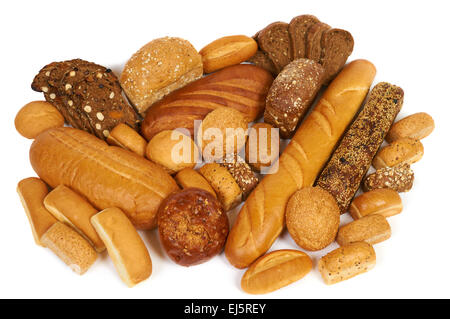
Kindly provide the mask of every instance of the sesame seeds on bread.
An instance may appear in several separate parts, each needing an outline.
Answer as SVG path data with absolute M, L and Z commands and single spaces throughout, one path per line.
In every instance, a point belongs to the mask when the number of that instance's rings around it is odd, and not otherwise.
M 146 44 L 133 55 L 126 64 L 120 78 L 120 83 L 128 98 L 141 115 L 144 115 L 147 109 L 154 103 L 173 91 L 201 77 L 203 73 L 202 59 L 200 55 L 192 45 L 186 40 L 174 37 L 164 37 L 152 41 Z

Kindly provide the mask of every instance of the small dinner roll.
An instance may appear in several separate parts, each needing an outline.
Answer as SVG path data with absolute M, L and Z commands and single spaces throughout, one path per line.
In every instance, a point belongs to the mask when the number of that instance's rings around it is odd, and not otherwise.
M 185 168 L 177 173 L 175 177 L 176 182 L 184 189 L 189 188 L 197 188 L 202 189 L 211 193 L 216 199 L 217 196 L 214 190 L 207 180 L 198 172 L 191 168 Z
M 129 150 L 141 156 L 145 156 L 145 152 L 147 145 L 147 141 L 133 129 L 129 126 L 123 123 L 120 123 L 111 131 L 107 138 L 108 144 L 121 147 Z
M 64 118 L 58 110 L 51 104 L 45 101 L 34 101 L 27 104 L 19 110 L 15 118 L 15 128 L 21 135 L 29 139 L 33 139 L 42 132 L 50 128 L 59 127 L 64 126 Z
M 354 242 L 363 241 L 373 245 L 389 239 L 391 235 L 391 230 L 390 226 L 388 222 L 384 216 L 375 214 L 363 217 L 341 227 L 340 228 L 337 235 L 336 240 L 340 246 L 343 246 Z
M 245 149 L 246 159 L 247 163 L 256 171 L 261 171 L 261 169 L 270 167 L 279 156 L 279 148 L 280 140 L 278 131 L 274 131 L 275 129 L 272 125 L 265 123 L 256 123 L 251 127 Z M 272 150 L 272 146 L 276 147 Z M 276 132 L 278 134 L 272 134 Z
M 386 137 L 386 141 L 390 143 L 402 138 L 410 138 L 420 140 L 426 137 L 431 134 L 435 127 L 434 121 L 432 117 L 428 114 L 424 112 L 420 112 L 408 116 L 400 120 L 393 124 Z

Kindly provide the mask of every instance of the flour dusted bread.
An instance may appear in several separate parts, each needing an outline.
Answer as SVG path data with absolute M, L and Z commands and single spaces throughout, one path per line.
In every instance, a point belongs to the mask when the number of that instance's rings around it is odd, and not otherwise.
M 141 115 L 144 115 L 147 109 L 153 104 L 171 92 L 201 77 L 203 73 L 203 69 L 202 58 L 189 41 L 175 37 L 165 37 L 153 40 L 137 51 L 127 62 L 122 72 L 120 79 L 120 83 L 128 98 Z
M 109 146 L 103 141 L 85 132 L 71 128 L 66 127 L 47 130 L 36 138 L 30 149 L 30 161 L 33 168 L 40 177 L 48 184 L 53 187 L 63 184 L 84 197 L 98 210 L 113 207 L 119 207 L 127 214 L 135 226 L 142 229 L 148 229 L 154 227 L 156 223 L 155 217 L 158 207 L 164 198 L 172 192 L 179 189 L 175 181 L 159 166 L 131 152 L 118 147 Z
M 267 251 L 283 229 L 285 220 L 285 208 L 290 196 L 296 191 L 301 188 L 312 185 L 331 154 L 336 144 L 360 107 L 375 76 L 376 70 L 371 62 L 364 60 L 357 60 L 347 65 L 326 90 L 316 106 L 310 114 L 303 122 L 290 142 L 278 160 L 278 170 L 266 175 L 251 193 L 243 206 L 229 235 L 225 249 L 225 253 L 230 263 L 239 268 L 245 268 L 261 255 Z
M 91 220 L 93 226 L 103 241 L 121 279 L 130 287 L 146 279 L 151 275 L 152 269 L 152 264 L 150 256 L 144 243 L 134 227 L 125 214 L 120 209 L 113 207 L 104 210 L 93 216 Z
M 57 222 L 52 225 L 42 237 L 42 244 L 51 250 L 65 263 L 75 272 L 80 275 L 85 273 L 97 259 L 97 254 L 90 244 L 78 233 L 70 227 L 60 222 Z
M 20 181 L 17 186 L 17 192 L 20 198 L 23 207 L 27 215 L 30 224 L 34 239 L 37 244 L 42 246 L 41 238 L 43 235 L 57 220 L 44 206 L 44 199 L 49 191 L 48 187 L 41 179 L 34 177 L 30 177 Z

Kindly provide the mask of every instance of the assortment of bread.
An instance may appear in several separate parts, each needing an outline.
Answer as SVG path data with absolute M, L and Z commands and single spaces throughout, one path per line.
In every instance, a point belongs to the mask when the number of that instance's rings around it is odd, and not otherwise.
M 403 104 L 404 91 L 399 87 L 383 81 L 375 85 L 364 103 L 376 74 L 375 66 L 367 60 L 355 60 L 345 65 L 355 45 L 349 31 L 333 28 L 310 14 L 293 17 L 290 23 L 274 22 L 251 37 L 243 35 L 226 36 L 213 41 L 198 52 L 188 40 L 172 37 L 154 39 L 133 54 L 124 67 L 119 80 L 110 69 L 79 59 L 50 63 L 39 71 L 32 83 L 33 90 L 43 92 L 46 100 L 28 103 L 16 114 L 15 125 L 18 132 L 33 141 L 29 154 L 31 165 L 38 176 L 20 180 L 17 189 L 37 244 L 49 248 L 78 274 L 84 274 L 106 248 L 123 283 L 131 287 L 151 276 L 152 258 L 137 230 L 148 230 L 158 227 L 159 240 L 167 256 L 176 264 L 190 266 L 206 262 L 223 251 L 232 266 L 247 269 L 241 280 L 241 289 L 252 294 L 264 294 L 281 288 L 306 276 L 314 268 L 311 258 L 304 251 L 285 249 L 268 252 L 285 227 L 296 244 L 305 251 L 320 251 L 335 242 L 341 246 L 319 259 L 318 268 L 326 284 L 333 284 L 371 270 L 377 261 L 373 245 L 390 238 L 392 230 L 386 218 L 399 214 L 404 207 L 399 193 L 412 189 L 414 174 L 410 166 L 422 158 L 424 150 L 421 140 L 434 130 L 434 120 L 426 113 L 417 113 L 394 122 Z M 243 202 L 232 225 L 227 213 Z M 341 226 L 340 215 L 349 212 L 353 222 Z M 280 142 L 289 142 L 280 154 Z

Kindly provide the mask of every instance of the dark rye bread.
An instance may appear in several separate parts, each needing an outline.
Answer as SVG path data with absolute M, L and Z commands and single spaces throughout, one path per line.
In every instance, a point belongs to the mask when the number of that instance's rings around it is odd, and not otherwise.
M 321 39 L 321 49 L 322 47 L 320 62 L 323 66 L 325 70 L 325 77 L 324 84 L 328 84 L 337 74 L 342 69 L 353 50 L 354 42 L 352 35 L 348 31 L 340 29 L 335 29 L 334 28 L 323 32 Z
M 117 78 L 111 70 L 99 65 L 79 59 L 60 62 L 54 62 L 44 67 L 35 77 L 31 86 L 33 90 L 44 93 L 45 99 L 56 107 L 62 114 L 68 124 L 75 128 L 83 130 L 95 135 L 104 140 L 118 123 L 128 124 L 131 128 L 136 128 L 139 119 L 135 111 L 126 101 L 122 95 L 122 91 Z
M 270 24 L 262 30 L 257 34 L 257 41 L 260 49 L 266 53 L 273 63 L 278 73 L 292 60 L 291 46 L 290 42 L 289 29 L 289 24 L 282 22 L 275 22 Z
M 306 58 L 306 35 L 308 30 L 314 25 L 320 22 L 318 18 L 312 15 L 301 15 L 296 17 L 295 17 L 290 21 L 289 26 L 289 33 L 291 41 L 292 51 L 292 56 L 293 60 L 300 58 Z
M 334 196 L 342 213 L 346 212 L 355 194 L 359 188 L 363 178 L 370 167 L 372 161 L 403 104 L 403 91 L 400 87 L 384 82 L 380 82 L 372 89 L 367 102 L 355 120 L 350 126 L 326 166 L 317 180 L 316 185 L 326 190 Z
M 273 75 L 276 76 L 278 73 L 273 63 L 267 55 L 263 51 L 259 50 L 257 50 L 257 52 L 246 62 L 248 62 L 264 69 L 269 72 Z
M 282 70 L 274 81 L 270 89 L 266 99 L 266 106 L 264 116 L 264 122 L 268 123 L 275 127 L 280 129 L 280 136 L 283 138 L 291 138 L 295 132 L 298 123 L 302 120 L 322 85 L 323 80 L 324 70 L 321 65 L 311 60 L 301 58 L 290 63 Z
M 313 60 L 318 63 L 322 62 L 321 61 L 321 54 L 322 52 L 321 41 L 323 33 L 331 28 L 330 26 L 324 23 L 320 22 L 311 26 L 307 32 L 306 37 L 306 58 Z

